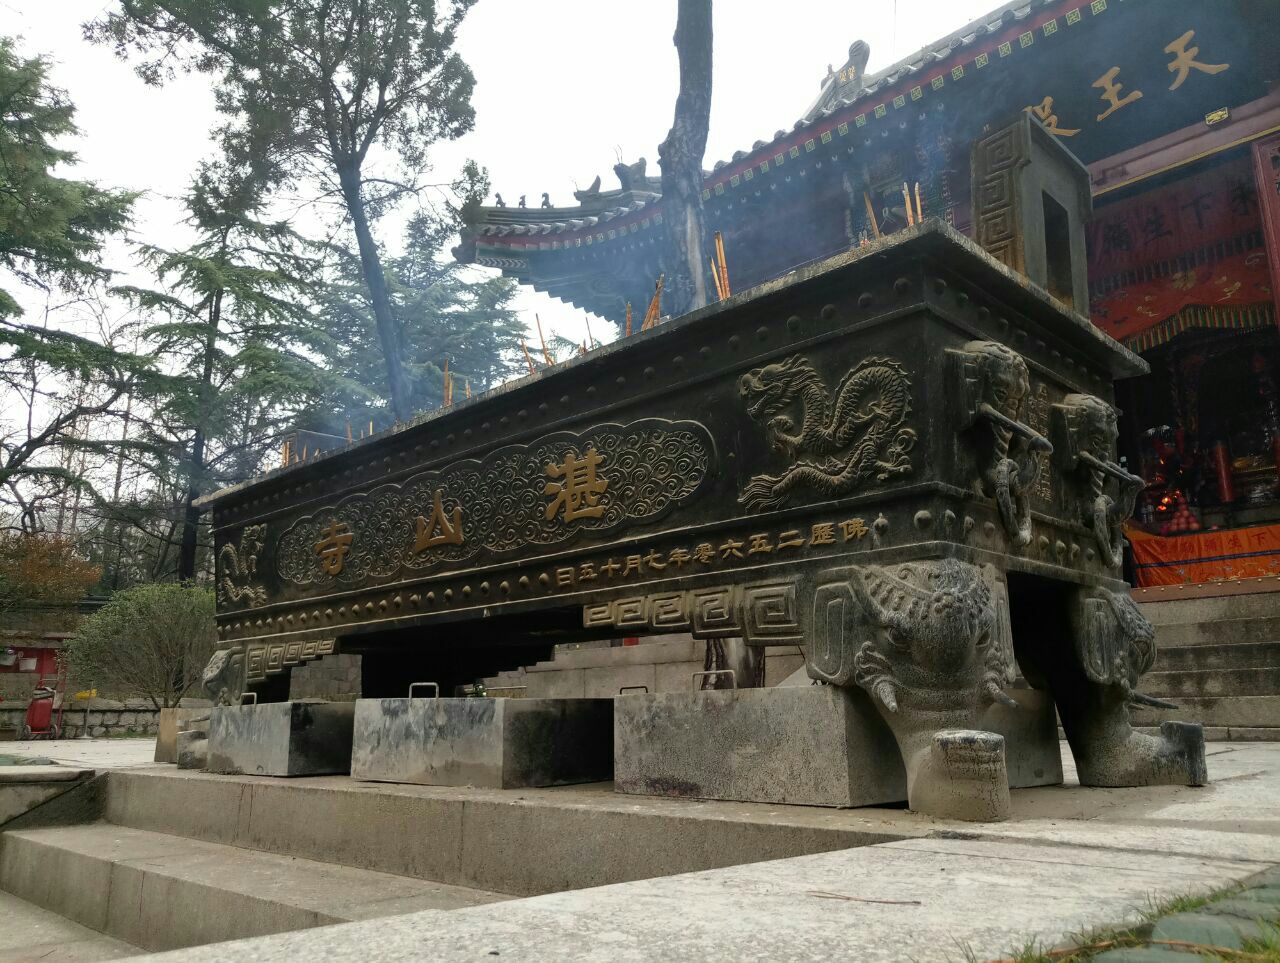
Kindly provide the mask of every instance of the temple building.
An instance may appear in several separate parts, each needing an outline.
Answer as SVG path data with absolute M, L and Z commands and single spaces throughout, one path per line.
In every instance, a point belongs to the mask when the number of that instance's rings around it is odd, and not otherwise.
M 867 74 L 868 46 L 855 42 L 844 65 L 823 75 L 817 96 L 792 127 L 716 163 L 706 175 L 703 196 L 707 228 L 723 234 L 735 292 L 906 226 L 916 207 L 972 235 L 971 145 L 1021 111 L 1029 111 L 1089 169 L 1094 212 L 1088 227 L 1089 303 L 1072 306 L 1149 362 L 1151 374 L 1120 384 L 1123 459 L 1147 480 L 1132 532 L 1137 583 L 1151 585 L 1280 574 L 1280 341 L 1276 327 L 1280 247 L 1280 11 L 1271 0 L 1023 0 L 1000 8 L 879 73 Z M 663 211 L 660 181 L 643 161 L 615 166 L 618 188 L 604 190 L 599 177 L 567 207 L 484 206 L 475 214 L 455 255 L 462 261 L 501 269 L 507 276 L 620 324 L 630 302 L 642 312 L 658 275 Z

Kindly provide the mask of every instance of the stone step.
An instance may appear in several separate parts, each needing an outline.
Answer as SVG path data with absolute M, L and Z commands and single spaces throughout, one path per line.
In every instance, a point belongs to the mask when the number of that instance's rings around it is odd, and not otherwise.
M 1207 727 L 1214 726 L 1257 728 L 1280 727 L 1280 695 L 1205 697 L 1176 699 L 1178 706 L 1176 710 L 1130 709 L 1131 723 L 1136 726 L 1158 726 L 1161 721 L 1176 720 L 1201 723 Z
M 4 892 L 0 892 L 0 963 L 27 963 L 38 960 L 57 961 L 61 963 L 88 963 L 133 957 L 139 954 L 139 948 L 94 931 Z
M 85 782 L 94 775 L 94 770 L 50 764 L 35 765 L 10 765 L 0 766 L 0 825 L 14 819 Z
M 383 873 L 260 852 L 105 823 L 11 831 L 0 835 L 0 889 L 88 928 L 150 951 L 173 949 L 350 921 L 379 918 L 426 910 L 444 910 L 475 906 L 505 898 L 496 894 Z
M 1175 700 L 1180 698 L 1199 697 L 1280 696 L 1280 664 L 1266 668 L 1222 669 L 1152 672 L 1142 677 L 1139 688 L 1144 694 Z
M 1161 672 L 1246 669 L 1253 668 L 1267 668 L 1280 666 L 1280 642 L 1260 642 L 1258 643 L 1232 644 L 1227 643 L 1159 648 L 1154 671 Z
M 857 811 L 710 802 L 693 804 L 681 799 L 627 797 L 614 792 L 612 783 L 514 791 L 362 783 L 343 776 L 288 780 L 246 776 L 224 776 L 156 767 L 113 771 L 108 775 L 105 818 L 118 825 L 210 842 L 522 896 L 656 877 L 748 862 L 862 846 L 902 838 L 900 827 L 889 832 Z
M 1161 625 L 1156 627 L 1156 642 L 1158 647 L 1175 647 L 1214 644 L 1239 644 L 1260 643 L 1280 641 L 1280 617 L 1260 618 L 1226 618 L 1195 623 Z
M 1280 592 L 1261 592 L 1259 593 L 1142 603 L 1138 606 L 1143 613 L 1154 625 L 1192 624 L 1227 619 L 1271 618 L 1280 617 Z

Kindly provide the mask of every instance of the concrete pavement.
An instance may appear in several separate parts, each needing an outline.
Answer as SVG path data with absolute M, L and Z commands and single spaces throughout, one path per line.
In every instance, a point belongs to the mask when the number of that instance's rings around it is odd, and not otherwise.
M 35 740 L 0 742 L 0 755 L 31 759 L 44 758 L 61 765 L 86 767 L 101 771 L 112 769 L 154 765 L 155 740 L 153 736 L 136 738 Z
M 427 945 L 434 960 L 491 960 L 495 955 L 530 960 L 794 960 L 840 958 L 864 961 L 943 961 L 997 958 L 1034 940 L 1046 946 L 1060 944 L 1081 930 L 1134 923 L 1153 904 L 1182 896 L 1207 894 L 1280 864 L 1280 745 L 1235 744 L 1210 747 L 1210 787 L 1089 790 L 1076 785 L 1014 792 L 1014 818 L 1003 824 L 948 823 L 897 810 L 858 810 L 838 815 L 875 820 L 899 839 L 881 844 L 558 893 L 447 912 L 433 911 L 185 950 L 157 959 L 271 961 L 318 955 L 402 960 L 419 959 Z

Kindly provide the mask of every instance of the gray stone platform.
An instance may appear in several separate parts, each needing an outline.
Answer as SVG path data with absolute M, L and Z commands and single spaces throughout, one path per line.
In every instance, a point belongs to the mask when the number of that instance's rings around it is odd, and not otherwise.
M 332 703 L 300 701 L 216 707 L 211 710 L 206 768 L 213 773 L 282 776 L 301 776 L 348 773 L 350 768 L 354 705 L 350 703 Z
M 792 687 L 630 695 L 616 699 L 614 714 L 615 787 L 623 793 L 852 808 L 905 801 L 906 779 L 901 756 L 893 736 L 864 692 L 833 686 Z M 993 704 L 983 717 L 979 727 L 1004 735 L 1010 786 L 1016 788 L 1058 784 L 1063 780 L 1053 705 L 1045 693 L 1028 689 L 1010 690 L 1019 703 L 1017 710 Z
M 1065 787 L 1015 790 L 1012 819 L 994 826 L 944 822 L 914 813 L 871 809 L 839 811 L 736 805 L 742 811 L 755 810 L 762 822 L 796 813 L 826 822 L 874 822 L 882 831 L 911 836 L 874 845 L 539 896 L 449 912 L 427 912 L 189 950 L 158 960 L 287 962 L 314 957 L 414 960 L 426 953 L 437 960 L 620 961 L 739 961 L 844 960 L 929 963 L 1006 958 L 1033 941 L 1042 947 L 1058 946 L 1083 930 L 1136 923 L 1153 902 L 1208 893 L 1254 877 L 1280 861 L 1280 746 L 1252 744 L 1210 747 L 1211 787 L 1079 788 L 1067 759 Z M 636 798 L 635 805 L 714 810 L 731 804 Z M 534 791 L 537 795 L 580 795 L 581 789 Z
M 356 779 L 425 785 L 512 788 L 550 786 L 606 780 L 612 777 L 613 699 L 430 698 L 426 699 L 364 699 L 356 701 L 350 774 Z

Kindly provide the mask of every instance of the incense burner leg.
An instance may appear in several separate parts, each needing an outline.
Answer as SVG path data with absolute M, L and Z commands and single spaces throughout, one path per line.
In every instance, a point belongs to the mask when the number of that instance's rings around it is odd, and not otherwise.
M 1077 588 L 1070 604 L 1070 626 L 1074 659 L 1057 659 L 1049 681 L 1083 786 L 1126 787 L 1153 785 L 1203 785 L 1208 782 L 1203 728 L 1200 724 L 1168 721 L 1161 724 L 1159 737 L 1135 731 L 1130 724 L 1128 706 L 1134 704 L 1168 708 L 1175 707 L 1136 692 L 1137 681 L 1155 662 L 1154 629 L 1125 592 Z
M 981 711 L 992 701 L 1013 702 L 1000 690 L 1012 680 L 1011 654 L 998 640 L 999 621 L 992 593 L 979 567 L 951 559 L 890 566 L 866 566 L 843 570 L 850 595 L 841 638 L 846 646 L 858 646 L 852 659 L 838 658 L 848 669 L 831 678 L 825 670 L 835 664 L 829 639 L 811 647 L 810 675 L 837 684 L 854 683 L 867 690 L 895 737 L 906 768 L 909 807 L 938 817 L 991 822 L 1009 817 L 1010 804 L 1003 736 L 975 728 Z

